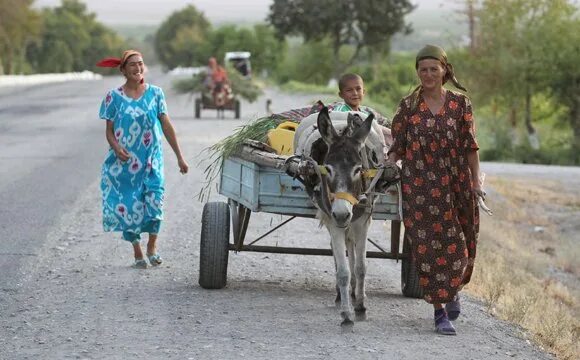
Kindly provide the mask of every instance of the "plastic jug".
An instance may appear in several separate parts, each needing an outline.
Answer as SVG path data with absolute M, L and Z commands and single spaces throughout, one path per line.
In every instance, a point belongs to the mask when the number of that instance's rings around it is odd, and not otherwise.
M 287 121 L 280 124 L 274 129 L 270 130 L 267 135 L 268 143 L 271 147 L 275 149 L 278 154 L 283 155 L 291 155 L 294 153 L 293 144 L 294 137 L 296 128 L 299 127 L 297 123 L 291 121 Z

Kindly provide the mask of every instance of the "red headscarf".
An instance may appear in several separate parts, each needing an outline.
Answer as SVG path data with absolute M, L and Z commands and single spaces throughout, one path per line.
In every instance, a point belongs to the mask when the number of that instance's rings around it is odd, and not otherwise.
M 103 67 L 108 67 L 113 68 L 117 67 L 122 68 L 126 63 L 129 58 L 134 55 L 138 55 L 142 57 L 142 54 L 138 51 L 130 49 L 123 52 L 122 56 L 121 58 L 111 57 L 105 58 L 96 63 L 96 66 Z M 141 83 L 145 82 L 141 78 Z
M 96 65 L 100 67 L 120 67 L 124 66 L 128 58 L 134 55 L 138 55 L 141 56 L 143 55 L 139 52 L 135 50 L 125 50 L 121 58 L 111 57 L 105 58 L 99 61 Z

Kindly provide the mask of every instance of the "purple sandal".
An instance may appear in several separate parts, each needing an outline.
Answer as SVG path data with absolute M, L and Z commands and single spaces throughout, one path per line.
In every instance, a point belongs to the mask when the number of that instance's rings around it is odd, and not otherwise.
M 436 332 L 443 335 L 456 335 L 456 331 L 454 327 L 450 321 L 444 309 L 435 310 L 434 318 L 436 331 Z
M 458 294 L 455 298 L 455 300 L 450 302 L 445 305 L 445 309 L 448 315 L 449 320 L 454 321 L 458 318 L 461 312 L 460 299 Z

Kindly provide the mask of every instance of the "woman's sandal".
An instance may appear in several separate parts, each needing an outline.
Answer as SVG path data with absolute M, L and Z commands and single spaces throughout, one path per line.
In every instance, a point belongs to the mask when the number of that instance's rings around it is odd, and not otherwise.
M 434 317 L 436 332 L 443 335 L 456 335 L 456 331 L 454 327 L 450 321 L 444 309 L 435 310 L 435 315 Z
M 144 259 L 135 259 L 135 261 L 132 267 L 138 269 L 147 269 L 148 266 L 146 260 Z
M 461 312 L 460 299 L 458 294 L 455 298 L 455 300 L 450 302 L 445 305 L 445 309 L 448 315 L 449 320 L 454 321 L 458 318 Z
M 159 254 L 153 254 L 151 255 L 147 254 L 149 261 L 152 266 L 156 266 L 161 265 L 163 261 Z

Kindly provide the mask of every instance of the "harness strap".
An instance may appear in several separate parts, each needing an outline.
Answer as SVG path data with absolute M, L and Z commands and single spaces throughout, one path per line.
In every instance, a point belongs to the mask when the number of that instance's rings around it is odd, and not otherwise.
M 348 201 L 352 205 L 354 206 L 358 204 L 359 202 L 353 195 L 347 192 L 338 192 L 333 194 L 334 199 L 340 199 Z
M 366 178 L 374 178 L 376 175 L 378 171 L 378 169 L 374 168 L 370 169 L 366 169 L 362 171 L 362 176 Z M 322 175 L 328 175 L 328 172 L 325 166 L 323 165 L 318 165 L 319 170 Z
M 378 169 L 374 168 L 370 169 L 366 169 L 362 171 L 362 176 L 368 178 L 374 178 L 376 175 L 378 171 Z

